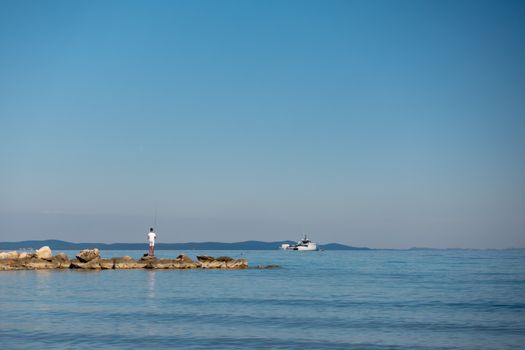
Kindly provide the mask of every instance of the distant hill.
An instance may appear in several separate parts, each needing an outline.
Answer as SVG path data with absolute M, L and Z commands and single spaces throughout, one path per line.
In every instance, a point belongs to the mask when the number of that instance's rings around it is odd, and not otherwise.
M 0 242 L 0 250 L 8 250 L 37 249 L 43 246 L 48 246 L 54 250 L 76 250 L 92 248 L 96 247 L 102 250 L 143 250 L 147 249 L 147 243 L 76 243 L 58 240 L 28 240 L 30 241 L 8 242 Z M 277 250 L 283 243 L 292 244 L 296 242 L 290 241 L 262 242 L 260 241 L 245 241 L 243 242 L 230 243 L 214 242 L 200 242 L 178 243 L 159 243 L 155 245 L 156 250 Z M 369 248 L 354 247 L 336 243 L 319 245 L 319 248 L 325 250 L 369 250 Z
M 331 243 L 327 244 L 321 245 L 319 247 L 324 250 L 371 250 L 371 248 L 365 247 L 359 247 L 349 246 L 337 243 Z

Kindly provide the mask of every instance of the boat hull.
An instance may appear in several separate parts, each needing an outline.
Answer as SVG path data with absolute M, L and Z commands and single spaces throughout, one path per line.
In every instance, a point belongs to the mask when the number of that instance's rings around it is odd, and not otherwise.
M 316 251 L 317 249 L 317 245 L 315 244 L 310 244 L 306 246 L 284 245 L 280 248 L 283 250 L 287 250 L 304 251 Z

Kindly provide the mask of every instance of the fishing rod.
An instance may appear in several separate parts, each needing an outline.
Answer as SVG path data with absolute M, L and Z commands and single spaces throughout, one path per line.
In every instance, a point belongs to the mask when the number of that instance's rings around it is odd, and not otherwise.
M 157 232 L 157 206 L 155 206 L 154 219 L 154 223 L 153 227 L 155 232 Z

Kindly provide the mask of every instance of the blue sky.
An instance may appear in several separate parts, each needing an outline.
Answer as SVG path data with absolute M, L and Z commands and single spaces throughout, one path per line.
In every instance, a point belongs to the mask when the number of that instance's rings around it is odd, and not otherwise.
M 525 247 L 525 4 L 515 1 L 1 1 L 0 10 L 0 240 L 59 238 L 72 241 L 141 242 L 157 211 L 159 240 L 164 242 L 298 239 L 305 231 L 318 242 L 337 242 L 360 246 L 399 248 L 415 246 L 494 248 Z

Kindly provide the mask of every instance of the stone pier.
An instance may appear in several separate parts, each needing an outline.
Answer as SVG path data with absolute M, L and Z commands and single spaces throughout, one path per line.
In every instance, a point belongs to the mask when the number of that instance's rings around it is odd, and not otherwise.
M 248 268 L 248 263 L 246 259 L 235 259 L 228 257 L 197 256 L 197 261 L 193 261 L 191 258 L 184 254 L 172 259 L 161 259 L 151 256 L 145 256 L 137 260 L 129 256 L 110 258 L 101 258 L 99 248 L 81 250 L 74 259 L 70 259 L 64 252 L 53 256 L 51 249 L 46 246 L 39 249 L 34 253 L 12 251 L 8 252 L 0 252 L 0 271 L 4 270 L 25 270 L 58 269 L 98 270 L 121 269 L 244 269 Z

